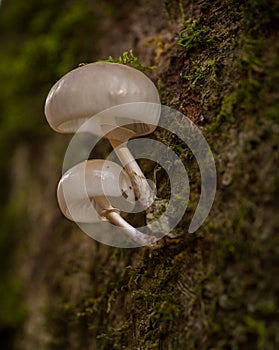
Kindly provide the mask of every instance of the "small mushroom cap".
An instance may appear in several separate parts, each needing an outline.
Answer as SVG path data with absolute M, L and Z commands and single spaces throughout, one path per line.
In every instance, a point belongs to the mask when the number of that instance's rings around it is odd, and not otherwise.
M 137 102 L 142 102 L 160 105 L 160 100 L 157 89 L 151 80 L 144 74 L 138 70 L 126 65 L 106 62 L 95 62 L 75 69 L 63 76 L 51 89 L 47 97 L 45 105 L 45 115 L 51 127 L 58 132 L 67 133 L 75 133 L 84 122 L 101 112 L 112 107 L 124 104 L 131 104 Z M 158 106 L 157 109 L 157 115 L 144 116 L 149 111 L 143 110 L 130 114 L 126 124 L 132 124 L 136 120 L 147 123 L 149 119 L 152 125 L 145 126 L 143 132 L 139 126 L 134 129 L 138 136 L 144 135 L 154 131 L 158 120 Z M 94 129 L 89 131 L 103 137 L 103 132 L 99 129 L 102 122 L 99 118 Z M 111 125 L 118 126 L 116 118 Z M 126 119 L 125 115 L 119 117 Z
M 135 202 L 134 192 L 129 178 L 126 172 L 117 164 L 111 161 L 105 160 L 97 160 L 95 159 L 82 162 L 69 169 L 62 177 L 59 182 L 57 189 L 57 197 L 60 208 L 63 214 L 69 219 L 76 222 L 85 223 L 90 223 L 99 222 L 103 220 L 99 215 L 102 209 L 108 208 L 100 208 L 92 203 L 96 197 L 106 197 L 109 202 L 116 208 L 121 211 L 130 211 L 134 208 Z

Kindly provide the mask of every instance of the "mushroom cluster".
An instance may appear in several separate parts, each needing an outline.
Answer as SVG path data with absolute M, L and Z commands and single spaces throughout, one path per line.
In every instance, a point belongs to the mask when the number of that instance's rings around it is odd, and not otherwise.
M 129 139 L 153 133 L 160 118 L 160 101 L 157 89 L 151 80 L 143 73 L 126 65 L 104 62 L 96 62 L 82 66 L 71 71 L 54 84 L 47 97 L 45 104 L 45 114 L 48 122 L 55 131 L 65 133 L 87 132 L 108 139 L 124 168 L 113 162 L 105 160 L 87 160 L 74 166 L 63 175 L 58 185 L 57 193 L 59 206 L 62 212 L 67 218 L 76 222 L 92 223 L 98 221 L 108 221 L 122 229 L 137 244 L 156 248 L 158 239 L 155 235 L 147 235 L 137 230 L 129 224 L 121 217 L 120 212 L 124 207 L 133 208 L 136 198 L 147 213 L 151 210 L 155 195 L 138 164 L 127 147 L 127 143 Z M 96 215 L 92 215 L 92 206 L 94 207 Z

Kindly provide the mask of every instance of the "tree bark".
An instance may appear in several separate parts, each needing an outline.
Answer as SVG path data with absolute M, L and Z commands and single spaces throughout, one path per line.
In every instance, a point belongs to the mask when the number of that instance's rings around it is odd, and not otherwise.
M 154 67 L 151 73 L 145 71 L 159 88 L 162 103 L 183 113 L 200 128 L 212 149 L 216 163 L 218 183 L 214 205 L 204 225 L 194 233 L 188 233 L 188 228 L 199 198 L 200 188 L 199 169 L 186 145 L 179 139 L 159 128 L 151 137 L 165 143 L 179 155 L 188 171 L 191 188 L 190 200 L 186 214 L 174 230 L 174 235 L 161 250 L 151 251 L 146 248 L 123 249 L 106 246 L 85 235 L 78 227 L 61 216 L 55 198 L 55 192 L 63 157 L 69 138 L 47 131 L 39 147 L 34 152 L 34 143 L 22 138 L 13 153 L 10 201 L 17 199 L 20 191 L 23 204 L 20 218 L 25 226 L 24 235 L 14 234 L 19 244 L 14 250 L 13 264 L 16 277 L 21 281 L 25 316 L 18 331 L 13 332 L 13 349 L 90 349 L 165 350 L 278 349 L 278 307 L 279 281 L 277 277 L 279 261 L 278 217 L 275 213 L 279 191 L 278 172 L 278 35 L 279 9 L 276 1 L 217 1 L 200 0 L 166 1 L 151 0 L 126 5 L 116 1 L 106 2 L 108 6 L 114 6 L 114 12 L 98 22 L 100 35 L 95 41 L 101 52 L 92 54 L 92 61 L 110 56 L 117 57 L 131 48 L 144 65 Z M 168 198 L 170 190 L 164 171 L 156 168 L 157 197 Z M 152 176 L 156 171 L 142 160 L 141 165 L 147 175 Z M 88 45 L 93 45 L 90 32 L 86 32 Z M 97 146 L 101 158 L 105 151 Z M 78 37 L 70 39 L 78 42 Z

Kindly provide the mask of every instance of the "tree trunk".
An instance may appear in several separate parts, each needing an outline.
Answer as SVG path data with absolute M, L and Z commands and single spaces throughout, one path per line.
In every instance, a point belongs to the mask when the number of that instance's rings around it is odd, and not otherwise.
M 124 249 L 107 246 L 88 237 L 74 224 L 60 215 L 55 196 L 56 185 L 59 180 L 63 159 L 70 137 L 59 135 L 39 124 L 31 139 L 21 133 L 16 142 L 11 160 L 9 201 L 12 213 L 7 225 L 13 241 L 12 272 L 20 284 L 20 306 L 24 311 L 19 324 L 2 321 L 3 337 L 12 349 L 68 349 L 128 350 L 253 349 L 278 349 L 279 242 L 278 233 L 277 200 L 279 192 L 278 169 L 278 97 L 278 36 L 279 8 L 276 0 L 222 1 L 203 0 L 197 1 L 152 0 L 124 4 L 119 1 L 107 1 L 99 20 L 96 16 L 98 32 L 93 35 L 88 28 L 79 35 L 86 36 L 85 45 L 99 48 L 98 52 L 93 50 L 90 57 L 93 61 L 111 56 L 116 57 L 131 49 L 144 66 L 153 66 L 152 72 L 144 71 L 159 88 L 162 103 L 182 113 L 194 122 L 202 132 L 213 152 L 217 170 L 217 190 L 212 210 L 203 225 L 196 232 L 189 234 L 188 228 L 200 196 L 200 172 L 192 153 L 180 139 L 159 128 L 150 138 L 166 144 L 180 157 L 188 172 L 191 193 L 186 213 L 163 248 L 152 251 L 146 248 Z M 142 160 L 140 164 L 145 174 L 151 178 L 156 174 L 157 197 L 169 198 L 170 186 L 164 171 Z M 104 143 L 97 147 L 97 158 L 103 158 L 110 146 Z M 78 45 L 80 38 L 77 34 L 67 45 Z M 50 78 L 44 86 L 44 92 L 55 82 Z M 43 120 L 42 102 L 36 111 Z M 130 218 L 130 222 L 136 225 L 136 219 Z M 81 7 L 91 6 L 83 1 Z

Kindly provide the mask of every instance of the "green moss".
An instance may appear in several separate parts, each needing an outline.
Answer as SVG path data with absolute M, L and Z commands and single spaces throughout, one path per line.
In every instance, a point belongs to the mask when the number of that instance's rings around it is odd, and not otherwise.
M 105 62 L 118 63 L 126 65 L 129 65 L 139 70 L 143 71 L 147 71 L 151 72 L 153 69 L 153 67 L 149 66 L 145 66 L 141 64 L 139 58 L 137 57 L 133 54 L 133 50 L 132 49 L 128 51 L 125 51 L 122 55 L 117 58 L 113 58 L 112 56 L 109 56 L 109 58 L 104 60 L 98 60 L 101 62 Z
M 279 5 L 277 0 L 249 0 L 246 5 L 243 9 L 243 15 L 245 22 L 245 26 L 250 28 L 254 25 L 262 24 L 263 25 L 268 25 L 278 23 L 279 15 Z M 255 23 L 260 19 L 259 24 Z
M 186 10 L 184 9 L 185 5 L 185 2 L 181 0 L 177 1 L 178 0 L 164 0 L 164 9 L 167 13 L 170 19 L 176 19 L 180 17 L 181 17 L 182 21 L 183 24 L 185 20 L 185 14 Z
M 203 75 L 203 71 L 202 69 L 196 62 L 192 61 L 192 64 L 194 71 L 192 74 L 187 75 L 183 75 L 183 78 L 187 79 L 189 82 L 191 88 L 193 89 L 195 84 Z
M 259 320 L 250 316 L 246 316 L 245 318 L 245 322 L 253 334 L 254 332 L 257 337 L 257 347 L 259 350 L 263 350 L 267 349 L 267 335 L 268 331 L 266 328 L 265 322 L 261 320 Z
M 218 69 L 217 66 L 216 62 L 211 60 L 204 63 L 202 65 L 192 60 L 191 61 L 191 66 L 187 69 L 189 69 L 191 74 L 187 74 L 182 76 L 183 78 L 188 80 L 191 88 L 192 89 L 194 90 L 197 83 L 200 80 L 206 79 L 209 75 L 210 76 L 210 80 L 216 84 L 218 84 L 217 76 L 216 74 Z
M 263 44 L 261 40 L 254 40 L 247 36 L 243 36 L 239 42 L 241 48 L 242 54 L 241 58 L 236 62 L 236 66 L 241 73 L 243 78 L 239 81 L 238 86 L 229 94 L 223 97 L 220 109 L 214 121 L 207 127 L 207 132 L 215 131 L 220 127 L 223 122 L 232 122 L 236 120 L 236 117 L 240 110 L 244 110 L 247 113 L 253 113 L 256 108 L 255 98 L 263 88 L 261 82 L 266 73 L 265 74 L 264 64 L 260 58 L 262 54 Z M 216 67 L 213 61 L 213 70 L 216 77 Z
M 179 38 L 177 42 L 178 45 L 189 49 L 200 47 L 202 48 L 204 47 L 208 47 L 212 46 L 215 42 L 215 39 L 209 35 L 210 31 L 209 28 L 203 27 L 205 26 L 200 26 L 199 21 L 200 23 L 199 19 L 195 19 L 195 20 L 190 19 L 186 21 L 182 24 L 186 27 L 180 31 L 179 34 Z
M 270 119 L 278 123 L 279 123 L 279 102 L 268 107 L 265 113 L 266 118 Z

